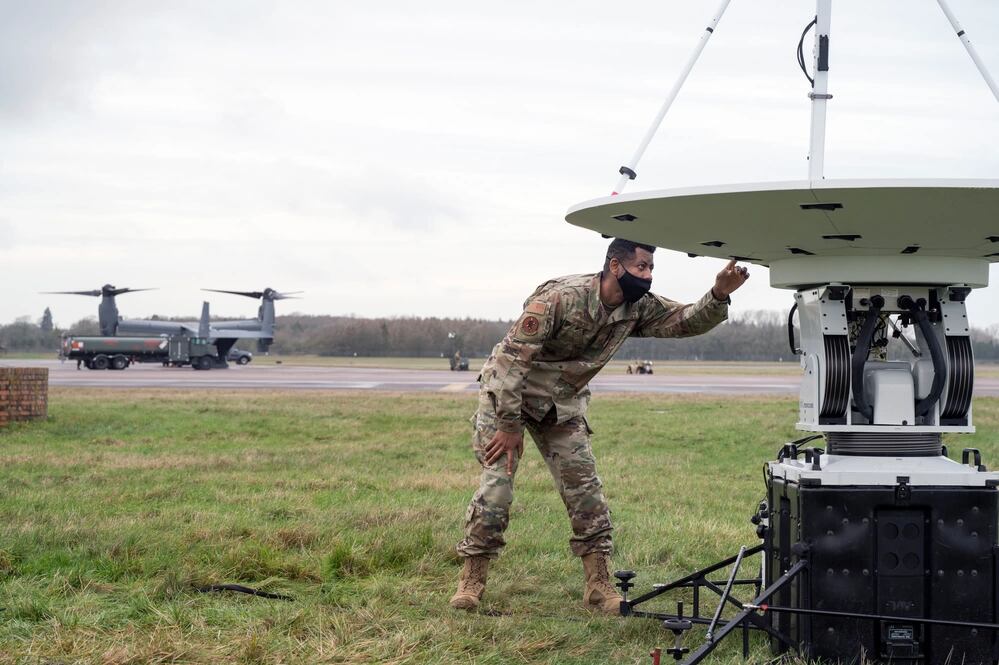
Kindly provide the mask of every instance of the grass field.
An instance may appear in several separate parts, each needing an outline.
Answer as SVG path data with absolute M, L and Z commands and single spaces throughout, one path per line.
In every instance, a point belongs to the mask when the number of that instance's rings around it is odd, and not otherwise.
M 474 396 L 322 393 L 111 392 L 52 390 L 47 422 L 15 425 L 0 433 L 0 663 L 486 663 L 649 663 L 648 649 L 670 641 L 653 621 L 598 617 L 579 607 L 582 588 L 579 562 L 568 554 L 568 522 L 539 455 L 531 449 L 520 470 L 507 550 L 493 569 L 482 613 L 467 615 L 447 608 L 460 564 L 452 551 L 478 473 L 468 445 Z M 595 449 L 616 524 L 617 567 L 636 569 L 643 587 L 730 555 L 755 538 L 748 517 L 762 493 L 760 467 L 793 435 L 796 400 L 651 395 L 596 398 L 591 413 Z M 977 445 L 992 464 L 999 454 L 999 398 L 975 401 L 977 434 L 960 438 L 950 449 Z M 290 595 L 291 602 L 225 593 L 199 593 L 198 586 L 238 583 Z M 741 662 L 735 640 L 713 662 Z M 761 642 L 754 643 L 756 663 L 768 658 Z

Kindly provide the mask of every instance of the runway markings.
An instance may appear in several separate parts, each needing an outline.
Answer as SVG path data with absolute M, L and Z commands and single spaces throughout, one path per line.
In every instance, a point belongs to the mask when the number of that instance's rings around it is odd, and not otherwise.
M 440 392 L 462 392 L 466 390 L 470 384 L 468 383 L 453 383 L 445 386 L 439 389 Z

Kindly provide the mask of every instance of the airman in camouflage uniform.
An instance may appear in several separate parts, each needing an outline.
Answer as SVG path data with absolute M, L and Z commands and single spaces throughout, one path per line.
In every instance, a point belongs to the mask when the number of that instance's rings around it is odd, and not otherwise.
M 474 418 L 473 449 L 482 468 L 480 484 L 467 509 L 464 539 L 456 547 L 466 562 L 451 606 L 474 610 L 484 591 L 489 560 L 495 558 L 503 546 L 518 459 L 523 454 L 523 430 L 528 429 L 549 469 L 568 512 L 573 534 L 569 542 L 572 554 L 582 557 L 587 580 L 583 599 L 587 605 L 610 612 L 618 612 L 620 597 L 609 581 L 607 560 L 612 548 L 610 514 L 595 467 L 586 412 L 590 397 L 588 382 L 605 366 L 628 337 L 683 337 L 705 333 L 726 319 L 730 293 L 743 284 L 749 273 L 732 262 L 719 274 L 714 287 L 694 304 L 681 304 L 648 292 L 651 281 L 653 247 L 616 239 L 609 248 L 603 273 L 576 275 L 546 281 L 525 301 L 523 313 L 496 347 L 482 368 L 478 410 Z

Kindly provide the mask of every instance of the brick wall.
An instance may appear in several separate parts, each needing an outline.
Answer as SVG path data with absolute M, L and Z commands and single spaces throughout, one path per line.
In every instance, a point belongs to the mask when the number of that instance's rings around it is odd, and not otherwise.
M 48 368 L 34 368 L 0 367 L 0 427 L 6 426 L 7 422 L 45 418 L 47 414 Z

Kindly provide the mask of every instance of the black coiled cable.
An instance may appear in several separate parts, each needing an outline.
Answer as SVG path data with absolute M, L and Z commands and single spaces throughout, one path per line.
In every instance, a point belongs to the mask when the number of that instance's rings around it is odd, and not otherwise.
M 880 312 L 884 304 L 884 299 L 880 295 L 871 297 L 866 319 L 858 336 L 851 364 L 851 376 L 854 401 L 858 410 L 869 422 L 873 422 L 874 416 L 873 407 L 867 402 L 864 386 L 864 369 L 873 339 L 876 327 L 880 318 Z
M 915 404 L 915 416 L 920 417 L 926 415 L 938 401 L 942 393 L 945 381 L 945 374 L 946 366 L 941 346 L 929 322 L 927 312 L 917 304 L 912 308 L 913 317 L 929 347 L 934 371 L 934 376 L 929 395 Z

